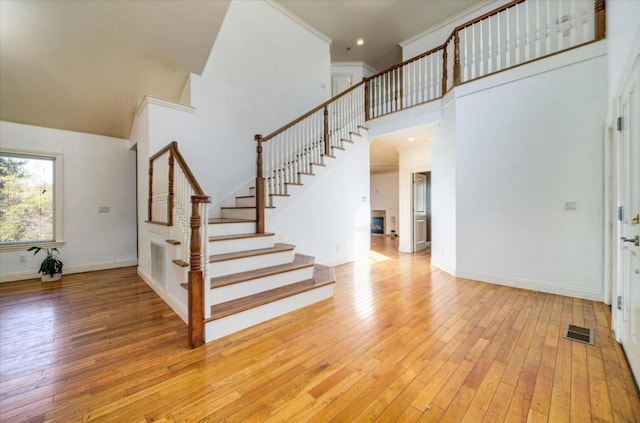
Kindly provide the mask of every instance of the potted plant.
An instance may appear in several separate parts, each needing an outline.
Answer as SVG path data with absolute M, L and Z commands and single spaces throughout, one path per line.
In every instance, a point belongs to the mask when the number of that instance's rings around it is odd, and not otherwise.
M 60 280 L 63 266 L 63 262 L 59 258 L 59 252 L 57 248 L 46 248 L 46 256 L 40 266 L 38 273 L 42 273 L 41 282 L 51 282 Z M 33 246 L 26 251 L 34 251 L 34 255 L 38 254 L 42 249 L 41 247 Z

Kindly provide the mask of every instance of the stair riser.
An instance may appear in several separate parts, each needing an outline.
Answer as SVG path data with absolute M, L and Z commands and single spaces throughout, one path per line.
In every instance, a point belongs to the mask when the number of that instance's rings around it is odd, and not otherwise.
M 209 342 L 241 330 L 258 324 L 301 308 L 332 297 L 333 295 L 333 284 L 330 284 L 267 304 L 206 323 L 205 328 L 205 342 Z
M 248 208 L 244 209 L 221 209 L 221 217 L 231 219 L 255 219 L 256 214 L 255 208 Z
M 249 198 L 236 198 L 236 207 L 255 207 L 255 197 L 251 197 Z
M 259 269 L 263 268 L 292 262 L 294 258 L 294 254 L 293 250 L 267 254 L 212 263 L 209 263 L 209 277 L 216 277 L 246 271 Z
M 208 236 L 222 236 L 238 234 L 251 234 L 256 232 L 256 226 L 255 222 L 243 222 L 241 223 L 235 223 L 213 224 L 208 225 Z
M 313 265 L 303 268 L 277 274 L 230 285 L 216 288 L 210 290 L 209 294 L 212 300 L 211 304 L 217 304 L 236 299 L 284 286 L 303 281 L 312 278 L 314 270 Z
M 273 247 L 274 243 L 274 236 L 263 236 L 259 237 L 255 237 L 218 241 L 209 241 L 209 254 L 222 254 L 264 248 Z

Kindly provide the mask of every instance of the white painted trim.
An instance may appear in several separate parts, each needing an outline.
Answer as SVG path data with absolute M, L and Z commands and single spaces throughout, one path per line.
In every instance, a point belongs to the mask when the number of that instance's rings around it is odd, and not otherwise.
M 135 266 L 139 263 L 137 259 L 126 259 L 114 261 L 69 266 L 64 266 L 63 271 L 63 276 L 67 274 L 81 273 L 95 271 L 112 269 L 126 267 Z M 0 276 L 0 283 L 24 280 L 38 278 L 41 276 L 35 271 L 24 271 L 22 272 L 17 272 L 2 274 Z
M 455 277 L 456 273 L 456 272 L 454 268 L 449 267 L 448 265 L 442 264 L 437 262 L 437 261 L 438 260 L 434 261 L 433 255 L 431 261 L 431 266 L 435 267 Z
M 380 72 L 367 63 L 363 61 L 338 61 L 336 62 L 331 62 L 331 67 L 336 66 L 338 67 L 343 66 L 351 66 L 362 67 L 372 74 L 376 74 L 376 73 Z
M 155 282 L 151 276 L 142 267 L 138 266 L 137 273 L 147 284 L 168 306 L 186 323 L 188 323 L 188 311 L 185 306 L 180 303 L 175 299 L 160 285 Z
M 473 272 L 463 271 L 456 271 L 455 276 L 461 278 L 482 282 L 518 288 L 547 293 L 572 297 L 602 302 L 603 298 L 603 292 L 599 291 L 580 289 L 547 281 L 541 281 L 493 274 Z
M 319 38 L 326 43 L 331 44 L 333 40 L 325 34 L 320 31 L 304 20 L 287 9 L 279 3 L 273 0 L 265 0 L 265 2 L 310 32 Z
M 168 100 L 156 98 L 151 96 L 145 95 L 141 101 L 137 105 L 135 111 L 135 115 L 139 116 L 142 111 L 146 108 L 148 104 L 158 105 L 163 107 L 180 111 L 187 113 L 193 113 L 196 109 L 195 107 Z
M 508 2 L 508 0 L 504 0 L 497 2 L 494 0 L 485 0 L 463 10 L 450 18 L 415 35 L 398 43 L 401 48 L 429 34 L 440 30 L 445 27 L 454 25 L 465 17 L 472 14 L 476 15 L 479 10 L 481 10 L 492 3 L 496 3 L 495 8 L 500 7 Z M 461 25 L 464 22 L 460 22 Z M 444 42 L 445 40 L 440 41 Z

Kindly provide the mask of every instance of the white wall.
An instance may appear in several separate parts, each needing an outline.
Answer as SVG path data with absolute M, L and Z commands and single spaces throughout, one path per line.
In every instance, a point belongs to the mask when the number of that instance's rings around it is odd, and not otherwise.
M 613 1 L 607 1 L 606 5 L 607 21 L 607 35 L 609 95 L 611 97 L 615 95 L 620 89 L 619 85 L 624 82 L 625 77 L 624 73 L 630 71 L 633 64 L 640 53 L 640 1 L 634 0 L 617 0 Z
M 314 178 L 311 183 L 304 187 L 303 191 L 284 207 L 277 207 L 274 215 L 269 215 L 267 221 L 267 229 L 277 234 L 283 241 L 295 244 L 297 251 L 315 256 L 316 262 L 328 265 L 336 265 L 364 258 L 368 254 L 370 242 L 370 215 L 369 146 L 366 139 L 360 139 L 345 152 L 338 152 L 337 162 L 325 172 Z
M 60 248 L 64 265 L 64 273 L 71 273 L 135 265 L 137 261 L 136 246 L 136 207 L 135 164 L 136 152 L 129 149 L 127 140 L 89 134 L 4 122 L 0 123 L 0 138 L 2 147 L 64 154 L 64 246 Z M 34 278 L 43 257 L 21 251 L 0 253 L 0 281 Z M 110 213 L 98 213 L 98 206 L 110 206 Z M 19 263 L 20 256 L 26 256 L 27 263 Z
M 195 109 L 193 125 L 180 138 L 182 153 L 205 191 L 216 204 L 255 177 L 255 133 L 266 135 L 320 104 L 330 97 L 331 91 L 329 43 L 266 2 L 259 0 L 232 1 L 201 77 L 192 74 L 190 80 L 191 92 L 189 97 Z M 172 140 L 167 138 L 165 144 Z
M 413 173 L 431 171 L 431 142 L 429 141 L 410 147 L 404 148 L 399 150 L 399 178 L 398 182 L 399 198 L 399 251 L 404 252 L 413 252 L 413 247 L 412 242 L 413 238 L 412 229 L 413 212 L 412 203 L 413 177 Z
M 456 213 L 457 202 L 456 187 L 456 106 L 450 93 L 442 101 L 442 118 L 441 125 L 434 132 L 431 147 L 431 178 L 432 226 L 431 263 L 451 274 L 455 274 L 456 268 L 456 250 L 457 246 L 456 227 L 457 218 Z
M 399 228 L 399 184 L 398 171 L 393 173 L 373 174 L 370 178 L 370 196 L 371 210 L 386 210 L 386 233 L 389 234 L 393 228 L 397 235 Z M 393 227 L 392 218 L 395 218 L 395 228 Z
M 363 78 L 371 76 L 377 72 L 364 62 L 331 62 L 331 74 L 348 75 L 352 75 L 352 85 L 354 85 L 361 82 Z
M 603 290 L 603 125 L 606 112 L 606 60 L 602 46 L 594 45 L 575 54 L 593 53 L 590 57 L 550 70 L 514 80 L 494 81 L 496 85 L 473 92 L 473 86 L 467 86 L 467 93 L 456 98 L 456 231 L 457 243 L 456 274 L 464 277 L 591 299 L 602 300 Z M 576 202 L 576 211 L 564 211 L 565 202 Z M 434 168 L 434 186 L 437 179 Z

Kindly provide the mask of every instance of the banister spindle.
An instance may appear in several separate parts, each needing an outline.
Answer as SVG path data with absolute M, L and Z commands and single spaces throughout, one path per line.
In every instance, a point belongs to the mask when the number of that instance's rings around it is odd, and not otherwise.
M 210 198 L 206 196 L 191 196 L 192 211 L 190 221 L 191 234 L 190 243 L 190 269 L 188 273 L 188 320 L 189 344 L 192 349 L 203 345 L 204 331 L 204 304 L 203 277 L 201 255 L 201 236 L 200 232 L 201 222 L 199 211 L 200 204 L 210 202 Z
M 265 229 L 264 214 L 265 201 L 264 188 L 264 181 L 262 161 L 262 134 L 257 134 L 253 137 L 257 143 L 256 175 L 255 197 L 256 213 L 256 233 L 264 233 Z
M 606 30 L 606 17 L 605 0 L 595 0 L 594 8 L 595 12 L 595 40 L 600 40 L 605 38 Z
M 459 85 L 461 81 L 460 76 L 460 48 L 459 44 L 460 42 L 459 35 L 459 31 L 456 30 L 454 37 L 454 65 L 453 69 L 454 77 L 454 86 Z
M 324 107 L 323 116 L 323 128 L 324 150 L 324 155 L 328 156 L 330 155 L 329 134 L 329 116 L 328 107 L 326 106 Z
M 442 93 L 443 97 L 446 94 L 447 90 L 447 47 L 448 41 L 446 42 L 443 48 L 443 55 L 442 76 Z

